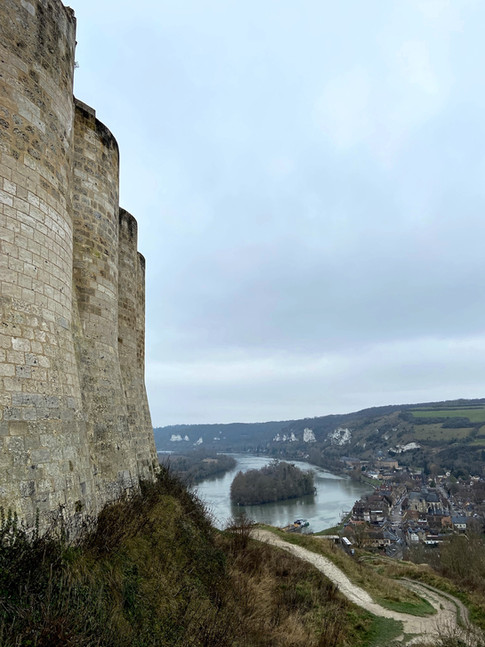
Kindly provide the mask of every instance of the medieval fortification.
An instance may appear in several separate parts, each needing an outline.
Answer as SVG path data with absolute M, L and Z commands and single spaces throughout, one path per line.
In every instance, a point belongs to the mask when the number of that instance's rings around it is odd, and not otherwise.
M 96 119 L 95 110 L 72 97 L 76 24 L 73 11 L 58 0 L 0 0 L 0 507 L 15 511 L 30 526 L 38 514 L 42 528 L 59 512 L 70 518 L 96 514 L 105 503 L 136 487 L 140 478 L 151 478 L 157 461 L 144 382 L 144 259 L 137 251 L 137 225 L 133 216 L 118 207 L 118 145 L 109 130 Z

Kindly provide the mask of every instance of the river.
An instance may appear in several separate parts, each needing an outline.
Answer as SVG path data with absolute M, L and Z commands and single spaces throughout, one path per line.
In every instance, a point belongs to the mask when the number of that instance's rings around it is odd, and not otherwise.
M 343 477 L 332 474 L 323 469 L 301 461 L 289 461 L 304 470 L 314 470 L 316 494 L 294 499 L 254 506 L 233 506 L 230 500 L 230 486 L 238 471 L 246 472 L 251 469 L 258 469 L 272 461 L 268 457 L 245 454 L 230 454 L 237 462 L 236 467 L 223 475 L 210 478 L 198 483 L 195 489 L 199 497 L 207 506 L 216 527 L 224 528 L 231 517 L 244 511 L 254 521 L 282 527 L 302 517 L 310 522 L 309 531 L 316 532 L 333 526 L 339 523 L 343 511 L 349 511 L 353 505 L 362 495 L 371 491 L 370 487 Z

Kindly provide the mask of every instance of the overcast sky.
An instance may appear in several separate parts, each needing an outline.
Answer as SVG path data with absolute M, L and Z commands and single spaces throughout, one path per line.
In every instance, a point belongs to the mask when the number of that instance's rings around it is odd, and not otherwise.
M 146 378 L 153 424 L 279 420 L 347 412 L 375 405 L 485 396 L 485 71 L 484 44 L 485 4 L 479 0 L 349 0 L 342 2 L 312 0 L 70 0 L 78 20 L 75 95 L 93 107 L 118 140 L 121 153 L 121 203 L 139 222 L 139 248 L 147 260 L 147 345 Z

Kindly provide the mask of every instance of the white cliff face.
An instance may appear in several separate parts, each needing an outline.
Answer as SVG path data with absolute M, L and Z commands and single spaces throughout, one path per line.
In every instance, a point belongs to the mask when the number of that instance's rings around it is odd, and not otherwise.
M 186 434 L 183 438 L 180 434 L 172 434 L 170 438 L 170 442 L 179 442 L 188 441 L 190 440 L 188 436 Z
M 200 438 L 193 444 L 197 446 L 203 444 L 203 440 L 202 437 L 198 437 Z
M 294 433 L 292 431 L 290 435 L 284 434 L 282 435 L 278 432 L 273 438 L 274 443 L 275 442 L 295 442 L 298 440 Z
M 351 442 L 352 435 L 351 431 L 347 428 L 338 428 L 329 434 L 328 438 L 330 439 L 332 445 L 337 445 L 342 446 Z
M 317 442 L 316 441 L 316 440 L 313 430 L 309 428 L 305 428 L 303 432 L 303 441 L 307 443 Z
M 409 451 L 416 449 L 418 449 L 422 446 L 415 442 L 411 442 L 404 445 L 397 445 L 396 448 L 395 448 L 391 450 L 395 453 L 401 453 Z

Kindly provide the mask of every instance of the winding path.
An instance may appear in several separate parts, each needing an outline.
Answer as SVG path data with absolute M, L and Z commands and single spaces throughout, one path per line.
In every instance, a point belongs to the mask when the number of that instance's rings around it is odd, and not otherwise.
M 375 615 L 400 621 L 403 625 L 403 635 L 396 639 L 407 645 L 411 645 L 435 638 L 439 635 L 457 633 L 469 645 L 474 645 L 473 630 L 469 622 L 467 609 L 459 600 L 433 587 L 410 580 L 401 580 L 402 585 L 406 586 L 425 599 L 435 608 L 436 614 L 429 617 L 420 617 L 393 611 L 385 608 L 376 603 L 364 589 L 352 583 L 342 570 L 327 558 L 300 546 L 286 542 L 269 531 L 257 528 L 252 531 L 253 538 L 259 540 L 282 549 L 301 559 L 311 563 L 336 585 L 343 595 L 352 602 Z M 404 634 L 413 635 L 406 638 Z

